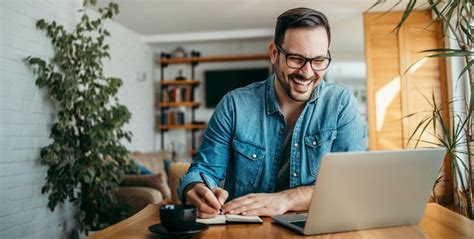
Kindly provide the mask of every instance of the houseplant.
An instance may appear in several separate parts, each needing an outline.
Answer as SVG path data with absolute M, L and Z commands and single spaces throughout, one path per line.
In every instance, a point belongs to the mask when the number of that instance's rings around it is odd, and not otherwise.
M 470 0 L 452 0 L 448 1 L 438 0 L 428 0 L 420 6 L 431 9 L 436 20 L 442 22 L 444 35 L 455 39 L 458 48 L 443 48 L 427 50 L 431 57 L 460 57 L 464 59 L 465 65 L 459 74 L 458 81 L 466 80 L 470 88 L 463 99 L 454 98 L 447 102 L 436 102 L 434 97 L 427 99 L 432 104 L 432 110 L 420 121 L 415 130 L 410 136 L 410 140 L 416 140 L 416 144 L 421 141 L 421 137 L 430 126 L 434 128 L 436 142 L 426 142 L 434 145 L 447 147 L 448 165 L 443 166 L 451 169 L 449 175 L 441 175 L 436 182 L 449 181 L 451 186 L 450 191 L 451 204 L 456 211 L 474 220 L 473 198 L 474 184 L 473 171 L 474 167 L 473 150 L 474 142 L 473 125 L 474 96 L 473 92 L 474 82 L 474 51 L 473 47 L 474 37 L 474 2 Z M 409 0 L 407 1 L 398 1 L 389 11 L 399 4 L 405 4 L 403 14 L 395 30 L 399 30 L 409 16 L 416 8 L 417 0 Z M 442 113 L 445 109 L 450 111 L 450 119 L 443 118 Z M 372 7 L 385 3 L 387 0 L 377 0 Z M 460 109 L 456 106 L 459 102 L 465 106 Z M 436 201 L 436 189 L 433 194 Z
M 125 171 L 133 167 L 128 160 L 129 151 L 120 143 L 124 140 L 131 141 L 131 132 L 123 129 L 124 124 L 129 121 L 131 114 L 125 106 L 118 103 L 117 93 L 123 82 L 118 78 L 104 76 L 102 59 L 109 58 L 109 45 L 105 43 L 105 39 L 110 35 L 103 24 L 119 12 L 118 4 L 112 2 L 107 6 L 99 9 L 97 19 L 91 19 L 87 13 L 88 7 L 96 5 L 96 0 L 84 0 L 79 23 L 69 33 L 65 28 L 54 21 L 48 22 L 42 19 L 37 21 L 36 25 L 38 29 L 42 30 L 51 41 L 54 52 L 54 56 L 49 61 L 41 58 L 29 56 L 25 60 L 34 70 L 37 77 L 36 82 L 39 88 L 46 89 L 55 103 L 58 107 L 56 122 L 52 124 L 50 136 L 52 143 L 42 149 L 40 157 L 41 164 L 48 167 L 46 181 L 42 189 L 42 193 L 49 193 L 48 207 L 53 211 L 58 204 L 67 200 L 77 206 L 78 210 L 75 216 L 81 231 L 97 228 L 99 224 L 99 215 L 115 200 L 110 191 L 117 187 Z

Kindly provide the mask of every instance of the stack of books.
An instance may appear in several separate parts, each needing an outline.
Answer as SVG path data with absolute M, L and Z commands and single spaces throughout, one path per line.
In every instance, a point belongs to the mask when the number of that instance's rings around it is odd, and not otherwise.
M 185 114 L 183 111 L 174 109 L 164 109 L 161 113 L 161 121 L 160 119 L 161 125 L 184 125 L 185 123 Z
M 191 86 L 184 86 L 180 87 L 174 87 L 166 88 L 162 90 L 162 95 L 161 102 L 189 102 L 193 101 L 194 97 L 193 94 L 193 90 Z

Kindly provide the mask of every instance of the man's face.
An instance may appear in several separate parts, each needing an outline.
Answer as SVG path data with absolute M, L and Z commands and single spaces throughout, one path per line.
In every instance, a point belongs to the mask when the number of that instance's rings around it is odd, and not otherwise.
M 277 79 L 277 83 L 280 87 L 276 87 L 277 91 L 282 89 L 291 100 L 299 102 L 304 102 L 308 101 L 313 91 L 324 76 L 326 70 L 322 70 L 316 71 L 312 69 L 310 61 L 308 62 L 300 69 L 294 69 L 289 67 L 286 62 L 285 53 L 277 50 L 277 46 L 272 42 L 269 47 L 271 60 L 274 67 Z M 328 56 L 328 39 L 326 31 L 322 26 L 317 28 L 298 28 L 288 29 L 285 34 L 284 40 L 280 47 L 287 53 L 299 55 L 307 58 L 326 57 Z

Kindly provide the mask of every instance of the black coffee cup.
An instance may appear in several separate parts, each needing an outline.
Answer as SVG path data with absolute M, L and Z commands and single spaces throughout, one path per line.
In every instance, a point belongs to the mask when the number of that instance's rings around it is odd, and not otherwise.
M 171 204 L 167 204 L 159 207 L 159 213 L 161 224 L 169 231 L 187 231 L 195 224 L 197 216 L 197 210 L 196 206 L 192 205 L 183 205 Z

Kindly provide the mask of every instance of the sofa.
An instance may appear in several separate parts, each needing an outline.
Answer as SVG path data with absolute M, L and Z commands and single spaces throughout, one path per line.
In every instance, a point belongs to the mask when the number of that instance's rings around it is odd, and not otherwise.
M 155 174 L 147 175 L 125 175 L 119 187 L 113 192 L 118 201 L 113 205 L 109 219 L 113 224 L 138 212 L 144 208 L 149 204 L 155 204 L 163 202 L 178 204 L 180 203 L 176 192 L 179 182 L 179 178 L 184 175 L 189 167 L 189 163 L 172 162 L 171 152 L 167 151 L 158 151 L 149 153 L 133 152 L 130 157 L 150 170 Z

